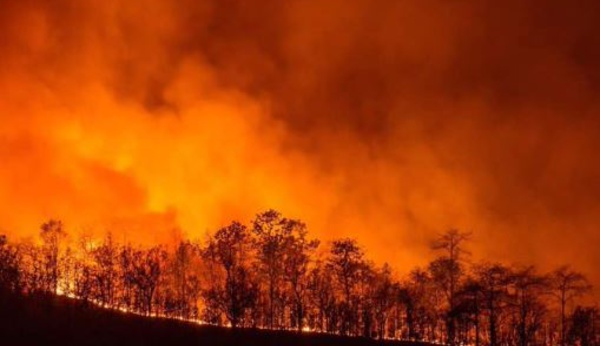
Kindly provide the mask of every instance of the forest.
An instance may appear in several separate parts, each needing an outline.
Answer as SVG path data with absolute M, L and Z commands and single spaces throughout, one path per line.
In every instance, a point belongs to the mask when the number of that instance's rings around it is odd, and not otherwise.
M 363 247 L 351 238 L 336 239 L 326 243 L 311 238 L 306 225 L 300 220 L 287 218 L 273 209 L 259 213 L 248 225 L 236 221 L 211 233 L 202 241 L 181 240 L 176 243 L 147 246 L 131 243 L 118 243 L 109 231 L 101 240 L 83 236 L 67 241 L 68 236 L 62 221 L 50 220 L 41 226 L 38 240 L 14 241 L 0 235 L 0 293 L 30 297 L 59 296 L 70 298 L 84 306 L 109 309 L 142 316 L 175 319 L 237 329 L 261 329 L 294 331 L 388 340 L 401 340 L 459 345 L 600 345 L 600 326 L 598 308 L 593 301 L 592 286 L 584 274 L 566 265 L 544 273 L 534 267 L 473 260 L 469 252 L 470 233 L 452 229 L 438 235 L 430 244 L 435 257 L 427 266 L 406 270 L 401 263 L 377 264 L 370 260 Z M 398 275 L 399 267 L 410 274 Z

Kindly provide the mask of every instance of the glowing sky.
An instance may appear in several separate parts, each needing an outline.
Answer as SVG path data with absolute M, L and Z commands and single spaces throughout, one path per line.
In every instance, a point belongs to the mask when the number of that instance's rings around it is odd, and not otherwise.
M 248 222 L 256 212 L 273 207 L 288 216 L 305 220 L 314 235 L 326 239 L 341 236 L 357 237 L 376 261 L 388 260 L 401 270 L 429 259 L 428 239 L 451 226 L 475 232 L 472 251 L 479 258 L 534 262 L 545 268 L 568 261 L 599 280 L 600 254 L 600 135 L 600 3 L 596 1 L 448 1 L 436 0 L 350 1 L 155 1 L 5 0 L 0 5 L 0 231 L 21 236 L 34 235 L 42 221 L 50 217 L 61 218 L 73 232 L 112 229 L 126 238 L 153 242 L 171 239 L 175 228 L 195 239 L 235 218 Z

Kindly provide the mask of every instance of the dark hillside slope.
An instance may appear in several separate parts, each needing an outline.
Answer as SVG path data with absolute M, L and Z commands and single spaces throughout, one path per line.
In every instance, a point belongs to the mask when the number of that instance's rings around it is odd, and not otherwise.
M 143 345 L 199 345 L 222 346 L 306 346 L 310 345 L 319 346 L 343 345 L 347 346 L 396 345 L 408 346 L 414 344 L 403 342 L 379 341 L 357 338 L 349 338 L 319 334 L 300 334 L 292 332 L 281 332 L 258 330 L 235 330 L 164 319 L 148 318 L 92 307 L 83 307 L 80 302 L 58 297 L 28 297 L 2 296 L 0 300 L 0 345 L 126 345 L 130 346 Z

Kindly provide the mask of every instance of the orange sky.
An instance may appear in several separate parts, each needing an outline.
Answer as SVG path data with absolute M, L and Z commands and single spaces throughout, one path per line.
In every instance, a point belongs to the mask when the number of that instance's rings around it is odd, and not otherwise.
M 0 231 L 19 236 L 35 235 L 40 223 L 50 217 L 62 218 L 72 232 L 112 229 L 126 240 L 163 241 L 172 238 L 176 227 L 195 239 L 235 218 L 248 222 L 256 212 L 270 207 L 306 221 L 315 236 L 326 239 L 338 236 L 356 236 L 375 260 L 386 260 L 402 271 L 429 259 L 428 240 L 450 226 L 475 232 L 472 247 L 475 257 L 537 263 L 545 268 L 569 261 L 599 280 L 600 163 L 597 150 L 600 146 L 600 71 L 599 2 L 591 0 L 568 4 L 558 1 L 460 1 L 425 0 L 363 1 L 156 1 L 0 0 Z

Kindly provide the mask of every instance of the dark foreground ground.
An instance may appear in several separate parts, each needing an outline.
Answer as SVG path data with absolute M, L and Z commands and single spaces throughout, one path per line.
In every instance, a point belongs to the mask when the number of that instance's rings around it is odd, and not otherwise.
M 403 342 L 384 342 L 359 338 L 347 338 L 328 335 L 254 330 L 233 330 L 225 328 L 198 325 L 179 321 L 146 318 L 97 308 L 84 308 L 78 302 L 59 297 L 31 298 L 8 296 L 0 296 L 0 345 L 126 345 L 130 346 L 143 345 L 193 345 L 226 346 L 306 346 L 310 345 L 321 346 L 343 345 L 348 346 L 395 345 L 410 346 L 415 344 Z

